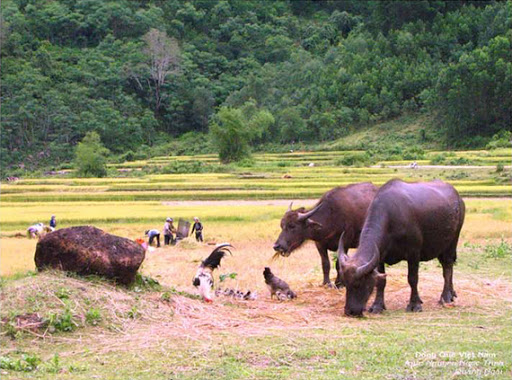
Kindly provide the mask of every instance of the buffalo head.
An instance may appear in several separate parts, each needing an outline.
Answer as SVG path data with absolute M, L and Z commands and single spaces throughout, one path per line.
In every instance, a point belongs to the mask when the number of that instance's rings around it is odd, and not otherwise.
M 281 232 L 273 247 L 275 251 L 279 253 L 283 256 L 289 256 L 293 250 L 301 246 L 304 241 L 310 237 L 311 231 L 322 227 L 322 225 L 309 218 L 312 216 L 321 208 L 322 204 L 319 204 L 309 211 L 306 212 L 304 208 L 301 208 L 297 210 L 292 210 L 293 201 L 289 207 L 288 211 L 284 215 L 281 221 Z
M 379 261 L 379 253 L 376 245 L 371 260 L 363 264 L 358 264 L 355 257 L 349 258 L 346 254 L 343 245 L 343 234 L 340 238 L 338 253 L 338 259 L 340 262 L 340 271 L 341 278 L 346 288 L 345 314 L 348 316 L 362 316 L 369 298 L 371 295 L 377 282 L 386 277 L 385 274 L 377 273 L 376 267 Z

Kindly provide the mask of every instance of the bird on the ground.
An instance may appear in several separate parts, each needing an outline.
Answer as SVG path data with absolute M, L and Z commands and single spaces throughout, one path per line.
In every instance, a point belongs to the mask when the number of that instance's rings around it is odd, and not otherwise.
M 276 296 L 278 300 L 284 300 L 293 299 L 297 297 L 296 293 L 292 291 L 287 283 L 276 276 L 272 273 L 270 267 L 265 267 L 263 274 L 265 279 L 265 282 L 268 286 L 270 291 L 271 299 Z
M 226 247 L 230 247 L 234 248 L 230 243 L 223 243 L 218 245 L 206 259 L 202 261 L 193 280 L 193 285 L 198 288 L 200 294 L 204 301 L 208 303 L 213 302 L 213 295 L 212 291 L 214 283 L 213 271 L 220 266 L 221 259 L 229 252 L 231 255 L 231 251 Z
M 237 290 L 230 288 L 223 289 L 219 288 L 215 290 L 215 295 L 218 296 L 232 297 L 232 298 L 244 300 L 256 300 L 257 298 L 257 293 L 253 292 L 250 290 L 244 293 L 243 291 Z

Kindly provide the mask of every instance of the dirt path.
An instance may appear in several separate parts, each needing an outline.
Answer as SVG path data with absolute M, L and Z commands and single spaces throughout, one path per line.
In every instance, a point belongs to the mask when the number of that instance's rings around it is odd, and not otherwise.
M 163 205 L 168 206 L 185 206 L 183 205 L 192 206 L 279 206 L 288 207 L 292 201 L 296 206 L 300 206 L 304 205 L 307 206 L 312 205 L 317 202 L 318 199 L 302 199 L 298 200 L 288 199 L 277 199 L 275 200 L 215 200 L 193 201 L 170 201 L 162 202 Z
M 214 200 L 192 201 L 171 201 L 161 202 L 165 206 L 175 207 L 182 206 L 279 206 L 288 207 L 292 201 L 294 203 L 294 207 L 307 206 L 313 206 L 319 199 L 276 199 L 274 200 Z M 511 197 L 464 197 L 463 200 L 479 200 L 508 201 L 512 199 Z

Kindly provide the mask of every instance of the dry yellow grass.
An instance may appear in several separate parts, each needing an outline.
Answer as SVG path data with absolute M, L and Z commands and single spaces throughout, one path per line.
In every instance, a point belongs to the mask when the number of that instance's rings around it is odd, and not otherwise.
M 34 254 L 37 241 L 36 239 L 28 239 L 24 236 L 19 238 L 4 238 L 0 239 L 0 275 L 9 275 L 35 269 L 34 258 Z
M 38 203 L 25 205 L 11 204 L 2 206 L 2 221 L 22 222 L 28 225 L 38 221 L 46 221 L 47 217 L 53 213 L 58 214 L 58 220 L 67 220 L 67 224 L 76 224 L 83 220 L 92 220 L 96 226 L 114 234 L 133 239 L 143 236 L 144 229 L 153 228 L 162 228 L 166 216 L 172 216 L 176 219 L 181 217 L 190 220 L 197 215 L 205 221 L 205 241 L 221 242 L 228 241 L 236 246 L 236 257 L 226 259 L 226 265 L 230 262 L 242 262 L 259 273 L 272 255 L 272 246 L 280 231 L 279 220 L 286 209 L 287 201 L 208 201 L 206 202 L 172 202 L 163 204 L 158 202 L 96 203 L 56 203 L 49 205 Z M 466 199 L 467 213 L 461 237 L 461 244 L 466 241 L 479 242 L 486 239 L 501 238 L 510 238 L 510 224 L 512 220 L 512 202 L 508 199 Z M 33 258 L 36 241 L 23 238 L 6 237 L 16 233 L 24 234 L 24 227 L 5 232 L 0 241 L 0 275 L 7 275 L 21 271 L 34 269 Z M 157 253 L 148 255 L 145 265 L 149 271 L 152 267 L 152 255 L 168 257 L 173 260 L 168 264 L 179 265 L 175 273 L 170 273 L 172 277 L 181 275 L 180 264 L 186 265 L 188 259 L 198 260 L 208 254 L 211 247 L 198 245 L 194 242 L 186 243 L 175 247 L 157 250 Z M 272 265 L 281 265 L 284 271 L 291 262 L 301 267 L 293 268 L 292 272 L 304 273 L 307 280 L 311 271 L 317 273 L 311 277 L 316 282 L 321 276 L 320 261 L 313 245 L 309 244 L 291 256 L 302 260 L 279 260 Z M 316 200 L 296 201 L 295 206 L 311 206 Z M 143 222 L 146 217 L 156 218 L 162 222 Z M 182 285 L 188 285 L 188 278 L 172 283 Z M 240 285 L 245 285 L 243 277 L 239 277 Z M 298 261 L 308 261 L 304 266 Z M 310 255 L 303 260 L 301 255 Z M 129 224 L 123 221 L 130 218 Z M 249 271 L 251 276 L 257 273 Z
M 13 355 L 21 348 L 47 359 L 57 352 L 62 364 L 86 363 L 84 372 L 71 373 L 69 378 L 88 379 L 97 374 L 118 373 L 113 378 L 155 378 L 172 365 L 175 377 L 208 378 L 207 374 L 215 374 L 220 364 L 235 363 L 240 370 L 231 378 L 244 378 L 246 368 L 280 369 L 275 377 L 253 376 L 249 378 L 295 378 L 302 368 L 320 360 L 319 368 L 339 366 L 349 378 L 378 378 L 372 366 L 376 357 L 385 362 L 386 373 L 410 374 L 402 364 L 424 349 L 426 339 L 430 350 L 463 352 L 468 350 L 496 352 L 498 359 L 506 362 L 504 369 L 510 368 L 506 343 L 510 335 L 504 326 L 512 299 L 509 266 L 500 267 L 507 259 L 484 259 L 481 249 L 465 246 L 466 242 L 484 244 L 503 232 L 510 244 L 509 228 L 512 217 L 511 201 L 502 199 L 467 199 L 468 214 L 459 248 L 459 262 L 455 268 L 454 285 L 459 295 L 454 307 L 443 308 L 437 303 L 443 286 L 442 271 L 436 260 L 421 264 L 419 286 L 425 312 L 413 315 L 404 312 L 410 291 L 407 281 L 407 265 L 402 263 L 389 267 L 386 294 L 387 312 L 382 315 L 369 315 L 362 319 L 343 317 L 344 291 L 320 287 L 322 275 L 319 256 L 313 244 L 308 243 L 287 258 L 273 260 L 272 244 L 279 232 L 279 217 L 286 208 L 284 202 L 210 202 L 131 205 L 132 217 L 143 217 L 147 209 L 165 214 L 168 209 L 179 215 L 207 213 L 212 220 L 205 224 L 205 240 L 218 242 L 229 241 L 235 246 L 232 256 L 226 256 L 215 276 L 217 286 L 256 291 L 259 297 L 253 302 L 218 296 L 212 305 L 173 293 L 166 299 L 161 292 L 138 293 L 101 282 L 88 281 L 50 273 L 8 282 L 2 295 L 3 312 L 29 310 L 36 301 L 57 312 L 64 306 L 57 295 L 63 288 L 71 295 L 66 305 L 78 321 L 92 306 L 101 312 L 103 326 L 81 328 L 70 334 L 52 334 L 46 331 L 28 332 L 28 339 L 13 340 L 2 335 L 0 355 Z M 163 285 L 194 294 L 192 278 L 200 261 L 214 248 L 189 238 L 173 246 L 149 250 L 140 272 L 159 280 Z M 1 239 L 0 271 L 33 269 L 33 254 L 36 240 L 5 237 Z M 271 301 L 261 273 L 267 264 L 298 293 L 298 299 L 288 302 Z M 132 238 L 141 236 L 146 224 L 105 222 L 101 227 L 112 233 Z M 422 378 L 443 378 L 444 374 L 425 367 L 416 374 Z M 218 274 L 236 272 L 238 278 L 220 283 Z M 116 216 L 127 211 L 112 204 L 106 212 Z M 240 220 L 212 219 L 223 215 L 250 217 Z M 129 371 L 119 367 L 119 362 L 131 362 Z M 83 204 L 80 211 L 87 212 L 88 205 L 97 211 L 99 206 Z M 339 378 L 339 372 L 324 378 Z M 126 317 L 135 310 L 137 318 Z M 27 303 L 33 293 L 38 297 Z M 12 259 L 11 267 L 4 266 Z

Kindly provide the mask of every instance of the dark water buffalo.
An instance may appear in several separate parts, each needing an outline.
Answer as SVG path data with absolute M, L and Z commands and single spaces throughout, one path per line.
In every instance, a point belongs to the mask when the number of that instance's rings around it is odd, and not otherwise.
M 419 262 L 438 258 L 443 268 L 444 284 L 440 303 L 451 303 L 456 296 L 452 281 L 454 263 L 456 259 L 456 249 L 465 214 L 465 205 L 458 193 L 452 186 L 439 180 L 425 183 L 406 183 L 399 180 L 391 180 L 379 189 L 371 205 L 361 234 L 359 247 L 357 253 L 349 259 L 344 250 L 344 244 L 340 245 L 338 252 L 341 269 L 341 277 L 346 287 L 346 295 L 345 314 L 360 316 L 376 284 L 377 294 L 374 302 L 369 311 L 375 313 L 380 312 L 386 308 L 384 302 L 384 290 L 386 283 L 384 271 L 384 264 L 392 265 L 404 260 L 408 262 L 408 281 L 411 288 L 411 296 L 406 311 L 422 311 L 421 302 L 417 288 Z
M 299 247 L 308 239 L 314 241 L 321 257 L 323 273 L 323 285 L 332 285 L 329 278 L 330 264 L 327 250 L 337 251 L 340 235 L 344 232 L 344 249 L 354 248 L 358 246 L 359 238 L 369 205 L 377 191 L 377 187 L 367 182 L 341 187 L 337 187 L 325 193 L 314 207 L 307 212 L 303 207 L 293 211 L 290 207 L 281 220 L 281 232 L 273 248 L 283 256 L 289 256 L 293 250 Z M 336 281 L 336 285 L 341 285 L 339 274 L 339 268 L 337 268 L 338 275 Z

